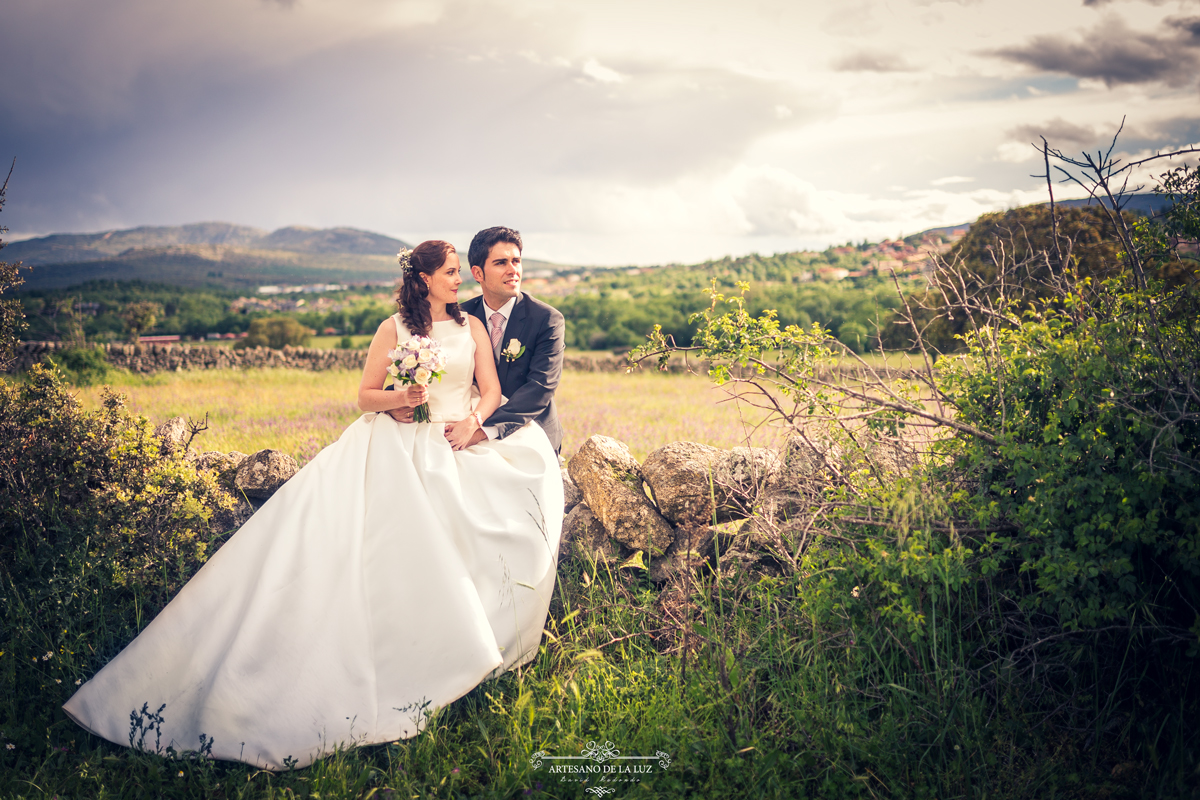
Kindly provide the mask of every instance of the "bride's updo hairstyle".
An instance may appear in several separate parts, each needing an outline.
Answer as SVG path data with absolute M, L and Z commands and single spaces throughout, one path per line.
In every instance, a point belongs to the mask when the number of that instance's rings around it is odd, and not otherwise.
M 395 296 L 399 313 L 409 331 L 414 335 L 429 336 L 433 324 L 428 299 L 429 290 L 423 275 L 432 275 L 444 264 L 448 255 L 457 250 L 448 241 L 430 240 L 420 243 L 409 255 L 409 265 L 404 270 Z M 460 325 L 464 324 L 464 317 L 457 302 L 446 305 L 446 312 Z

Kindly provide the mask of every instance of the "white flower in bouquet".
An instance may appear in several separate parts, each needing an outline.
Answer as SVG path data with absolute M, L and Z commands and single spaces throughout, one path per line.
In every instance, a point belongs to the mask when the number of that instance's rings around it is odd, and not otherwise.
M 397 348 L 387 354 L 393 363 L 386 369 L 395 378 L 396 384 L 428 386 L 435 378 L 440 380 L 447 360 L 441 350 L 440 344 L 434 339 L 415 335 L 403 343 L 398 343 Z M 424 403 L 413 409 L 413 419 L 417 422 L 427 422 L 431 421 L 428 403 Z

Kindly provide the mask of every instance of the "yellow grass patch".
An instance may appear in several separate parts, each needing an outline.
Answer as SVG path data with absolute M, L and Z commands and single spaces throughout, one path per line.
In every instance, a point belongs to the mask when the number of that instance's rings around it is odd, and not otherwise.
M 209 430 L 199 435 L 196 446 L 203 450 L 252 452 L 266 448 L 280 449 L 304 463 L 337 438 L 346 427 L 361 415 L 355 403 L 360 373 L 346 370 L 321 372 L 279 369 L 213 370 L 158 374 L 147 378 L 117 374 L 112 381 L 114 388 L 126 396 L 129 408 L 157 424 L 175 415 L 200 420 L 209 415 Z M 599 433 L 625 442 L 639 460 L 657 447 L 675 440 L 690 440 L 727 448 L 746 444 L 748 429 L 743 412 L 704 377 L 660 374 L 644 371 L 635 374 L 566 372 L 555 397 L 566 433 L 562 454 L 569 458 L 588 436 Z M 79 388 L 80 399 L 89 407 L 99 406 L 100 387 Z M 762 431 L 753 438 L 756 445 L 774 442 L 775 431 Z

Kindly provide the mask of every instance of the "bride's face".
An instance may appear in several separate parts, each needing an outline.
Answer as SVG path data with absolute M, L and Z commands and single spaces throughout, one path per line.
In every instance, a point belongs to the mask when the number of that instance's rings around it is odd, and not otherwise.
M 434 273 L 427 275 L 422 275 L 429 289 L 429 300 L 448 304 L 458 302 L 457 291 L 462 282 L 460 261 L 456 252 L 451 251 L 447 255 L 445 262 Z

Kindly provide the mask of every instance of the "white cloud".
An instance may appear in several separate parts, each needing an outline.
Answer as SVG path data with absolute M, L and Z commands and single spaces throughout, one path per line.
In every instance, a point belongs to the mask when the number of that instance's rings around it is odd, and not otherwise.
M 604 66 L 594 59 L 588 59 L 584 64 L 581 71 L 587 76 L 601 83 L 620 83 L 625 80 L 625 76 L 610 68 Z
M 940 187 L 941 186 L 964 183 L 974 182 L 976 178 L 956 175 L 939 178 L 929 181 L 931 185 Z
M 1038 152 L 1030 143 L 1007 141 L 999 144 L 996 150 L 998 160 L 1006 163 L 1019 164 L 1029 161 L 1039 156 Z

